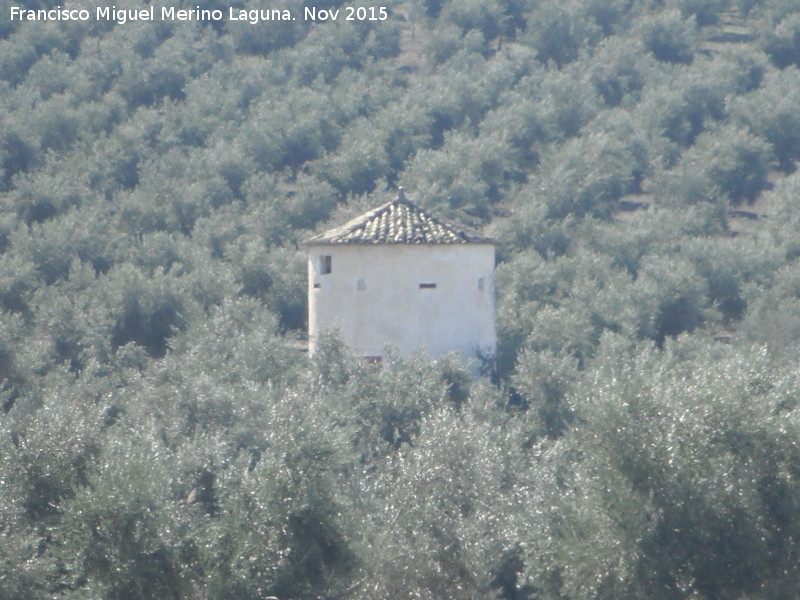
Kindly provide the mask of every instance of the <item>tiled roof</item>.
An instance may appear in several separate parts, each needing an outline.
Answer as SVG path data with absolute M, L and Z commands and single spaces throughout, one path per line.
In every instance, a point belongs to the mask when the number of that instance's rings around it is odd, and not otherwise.
M 438 244 L 497 243 L 493 239 L 453 224 L 448 223 L 430 215 L 405 198 L 401 187 L 395 199 L 364 214 L 355 218 L 347 223 L 306 240 L 306 245 L 349 244 Z

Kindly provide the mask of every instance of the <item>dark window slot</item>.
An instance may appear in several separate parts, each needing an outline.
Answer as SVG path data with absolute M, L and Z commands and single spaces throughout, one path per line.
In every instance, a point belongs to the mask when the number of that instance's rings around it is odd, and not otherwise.
M 332 258 L 329 254 L 324 256 L 320 256 L 320 273 L 324 275 L 325 274 L 330 274 L 332 271 Z

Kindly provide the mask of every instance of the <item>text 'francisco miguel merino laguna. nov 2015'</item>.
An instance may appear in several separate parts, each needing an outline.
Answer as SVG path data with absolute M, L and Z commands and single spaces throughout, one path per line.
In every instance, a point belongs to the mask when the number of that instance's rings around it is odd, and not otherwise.
M 269 21 L 296 21 L 298 17 L 293 11 L 284 8 L 268 9 L 245 9 L 230 7 L 226 10 L 194 8 L 188 9 L 171 6 L 151 6 L 139 9 L 119 8 L 115 6 L 100 6 L 93 9 L 79 8 L 66 8 L 59 5 L 50 9 L 29 9 L 22 6 L 10 6 L 10 21 L 111 21 L 121 24 L 131 21 L 228 21 L 256 24 Z M 318 8 L 307 5 L 300 16 L 305 21 L 321 22 L 330 21 L 385 21 L 389 17 L 387 6 L 346 6 L 338 8 Z

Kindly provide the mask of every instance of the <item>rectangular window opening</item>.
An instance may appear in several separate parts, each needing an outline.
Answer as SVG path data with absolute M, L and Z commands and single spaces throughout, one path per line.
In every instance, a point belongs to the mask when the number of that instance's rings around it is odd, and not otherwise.
M 332 257 L 329 255 L 324 255 L 319 257 L 319 264 L 320 272 L 322 275 L 326 274 L 330 274 L 332 271 Z
M 432 282 L 430 283 L 420 283 L 419 285 L 419 289 L 435 289 L 437 288 L 437 284 Z
M 313 286 L 314 289 L 318 289 L 321 288 L 321 284 L 319 283 L 314 283 Z

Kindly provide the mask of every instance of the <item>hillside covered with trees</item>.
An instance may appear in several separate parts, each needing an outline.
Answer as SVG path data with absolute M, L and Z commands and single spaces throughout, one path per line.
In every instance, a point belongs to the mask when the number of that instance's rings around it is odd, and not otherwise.
M 800 174 L 800 2 L 790 0 L 389 0 L 384 21 L 164 22 L 11 22 L 11 0 L 0 0 L 0 532 L 0 599 L 322 600 L 783 599 L 800 597 Z M 334 334 L 312 359 L 297 349 L 306 325 L 306 261 L 301 240 L 386 201 L 398 186 L 424 208 L 498 238 L 496 374 L 490 379 L 472 379 L 455 360 L 392 357 L 380 370 L 352 356 Z M 309 2 L 286 0 L 281 7 L 300 15 Z M 53 8 L 57 0 L 30 1 L 25 8 Z M 235 8 L 264 8 L 252 0 L 232 0 Z M 227 10 L 229 4 L 202 0 L 197 6 Z M 318 0 L 320 9 L 360 5 Z M 142 8 L 143 2 L 123 0 L 117 8 Z

